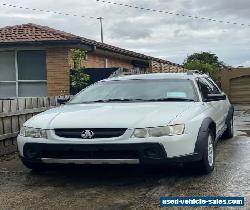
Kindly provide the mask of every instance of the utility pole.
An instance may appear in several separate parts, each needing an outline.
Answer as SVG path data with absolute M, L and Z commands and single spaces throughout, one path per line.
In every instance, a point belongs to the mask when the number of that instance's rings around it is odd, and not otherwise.
M 100 20 L 101 32 L 101 41 L 103 44 L 103 27 L 102 20 L 105 18 L 102 17 L 98 17 L 100 18 L 96 18 Z

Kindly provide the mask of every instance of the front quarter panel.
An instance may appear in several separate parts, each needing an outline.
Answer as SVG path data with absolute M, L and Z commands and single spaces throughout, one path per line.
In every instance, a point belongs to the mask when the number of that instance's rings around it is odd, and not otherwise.
M 34 116 L 24 123 L 24 126 L 29 127 L 44 129 L 50 129 L 50 124 L 55 117 L 60 114 L 60 112 L 61 108 L 59 106 L 58 108 L 54 108 L 47 111 L 41 113 Z
M 186 154 L 189 153 L 195 153 L 195 146 L 196 144 L 199 131 L 204 120 L 205 119 L 211 114 L 211 108 L 202 102 L 195 102 L 193 106 L 188 110 L 187 110 L 181 115 L 171 122 L 171 124 L 184 124 L 185 126 L 185 135 L 190 138 L 186 139 L 187 142 L 188 140 L 188 145 L 184 146 L 187 147 L 182 149 L 184 153 L 184 149 Z

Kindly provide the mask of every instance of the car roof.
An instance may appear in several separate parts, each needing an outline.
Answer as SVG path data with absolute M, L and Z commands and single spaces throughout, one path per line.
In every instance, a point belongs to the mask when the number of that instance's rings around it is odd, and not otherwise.
M 143 74 L 131 75 L 114 77 L 102 80 L 104 82 L 110 81 L 125 80 L 140 80 L 165 79 L 187 79 L 194 80 L 195 78 L 202 77 L 208 77 L 208 75 L 204 74 L 192 73 L 192 72 L 190 73 L 159 73 Z

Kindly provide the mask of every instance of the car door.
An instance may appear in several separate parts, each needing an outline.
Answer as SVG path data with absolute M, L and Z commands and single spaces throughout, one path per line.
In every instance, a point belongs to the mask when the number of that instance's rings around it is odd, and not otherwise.
M 223 129 L 225 125 L 226 120 L 230 106 L 229 102 L 228 104 L 226 98 L 225 100 L 221 100 L 217 101 L 220 111 L 221 115 L 220 113 L 221 118 L 220 121 L 220 125 L 221 129 Z M 204 79 L 211 85 L 211 88 L 213 88 L 213 94 L 224 94 L 224 92 L 220 90 L 218 86 L 216 84 L 211 78 L 208 77 Z
M 207 98 L 208 94 L 221 94 L 219 90 L 218 90 L 204 77 L 198 79 L 198 85 L 200 89 L 204 103 L 211 109 L 210 114 L 211 118 L 215 121 L 216 125 L 216 130 L 217 132 L 221 130 L 224 127 L 225 123 L 224 119 L 223 102 L 224 104 L 223 100 L 221 101 L 213 101 L 205 102 L 206 98 Z

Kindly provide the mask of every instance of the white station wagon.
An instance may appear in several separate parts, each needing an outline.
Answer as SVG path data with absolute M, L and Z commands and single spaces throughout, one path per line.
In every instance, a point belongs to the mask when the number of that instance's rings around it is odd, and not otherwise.
M 44 169 L 45 165 L 52 164 L 165 164 L 171 162 L 188 163 L 203 173 L 210 173 L 214 168 L 215 157 L 214 148 L 218 139 L 222 136 L 229 138 L 233 136 L 233 108 L 227 97 L 207 75 L 191 71 L 187 73 L 168 73 L 133 75 L 106 79 L 92 85 L 83 90 L 64 105 L 44 112 L 33 117 L 25 123 L 18 137 L 18 146 L 21 159 L 25 166 L 31 169 Z

